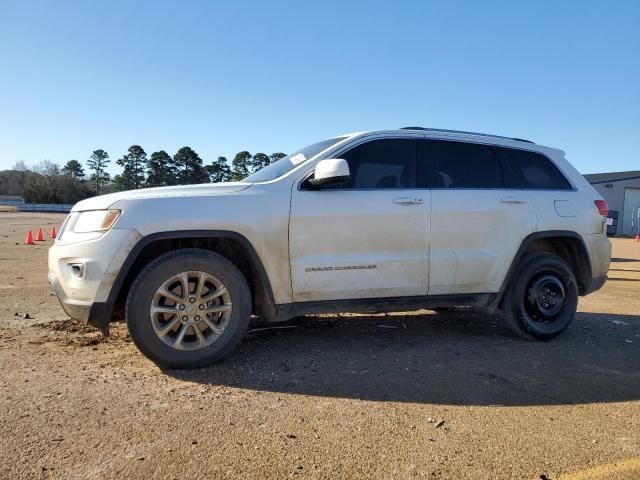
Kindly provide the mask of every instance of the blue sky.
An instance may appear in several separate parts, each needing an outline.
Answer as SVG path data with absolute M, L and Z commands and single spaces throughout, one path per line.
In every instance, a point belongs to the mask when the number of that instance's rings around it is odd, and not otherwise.
M 95 148 L 104 148 L 115 162 L 131 144 L 140 144 L 149 153 L 163 148 L 172 154 L 181 146 L 191 145 L 208 164 L 220 155 L 231 157 L 239 150 L 287 152 L 311 142 L 349 131 L 416 125 L 476 131 L 522 137 L 565 150 L 568 157 L 582 173 L 640 169 L 640 1 L 470 1 L 466 2 L 388 1 L 253 1 L 56 1 L 0 0 L 0 169 L 11 167 L 19 159 L 31 165 L 46 159 L 62 164 L 73 157 L 84 162 Z

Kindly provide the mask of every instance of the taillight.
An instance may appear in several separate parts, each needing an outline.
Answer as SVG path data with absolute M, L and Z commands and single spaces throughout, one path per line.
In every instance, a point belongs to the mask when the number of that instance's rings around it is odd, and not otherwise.
M 600 214 L 603 218 L 607 218 L 609 210 L 607 202 L 604 200 L 595 200 L 594 202 Z

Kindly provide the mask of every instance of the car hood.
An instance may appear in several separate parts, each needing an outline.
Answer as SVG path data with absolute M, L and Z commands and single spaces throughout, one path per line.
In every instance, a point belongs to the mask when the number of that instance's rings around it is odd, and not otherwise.
M 180 197 L 201 197 L 227 194 L 240 191 L 250 187 L 253 183 L 239 182 L 227 182 L 223 183 L 190 185 L 148 188 L 114 193 L 93 197 L 79 202 L 73 207 L 72 212 L 91 210 L 107 209 L 120 201 L 153 198 Z

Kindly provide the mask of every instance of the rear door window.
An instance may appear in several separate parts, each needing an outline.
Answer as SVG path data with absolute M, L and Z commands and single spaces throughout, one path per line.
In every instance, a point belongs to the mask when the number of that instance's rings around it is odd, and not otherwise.
M 420 183 L 430 188 L 464 189 L 504 188 L 505 182 L 500 160 L 490 145 L 451 141 L 433 140 L 425 140 L 420 142 L 419 155 L 419 167 Z

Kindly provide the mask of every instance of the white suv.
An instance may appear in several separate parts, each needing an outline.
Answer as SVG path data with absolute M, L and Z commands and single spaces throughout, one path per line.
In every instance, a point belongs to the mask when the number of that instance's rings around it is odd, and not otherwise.
M 606 202 L 564 158 L 563 152 L 520 139 L 464 132 L 411 127 L 404 129 L 348 134 L 310 145 L 272 164 L 240 182 L 145 189 L 95 197 L 76 204 L 49 253 L 49 278 L 67 314 L 107 331 L 111 317 L 123 311 L 133 340 L 143 353 L 158 363 L 173 368 L 204 366 L 218 360 L 239 344 L 253 314 L 274 322 L 312 313 L 385 311 L 461 307 L 500 309 L 508 325 L 526 339 L 549 339 L 566 329 L 575 315 L 579 295 L 589 294 L 604 284 L 610 261 L 610 245 L 605 232 Z

